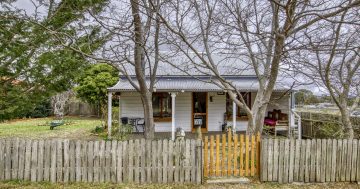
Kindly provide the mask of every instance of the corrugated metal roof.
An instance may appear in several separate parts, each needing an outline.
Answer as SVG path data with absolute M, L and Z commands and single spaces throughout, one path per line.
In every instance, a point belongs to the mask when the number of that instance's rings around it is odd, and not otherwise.
M 203 81 L 196 78 L 190 77 L 161 77 L 156 80 L 155 86 L 157 92 L 185 91 L 183 92 L 190 91 L 188 92 L 197 91 L 218 91 L 220 92 L 225 90 L 213 83 Z M 234 85 L 241 91 L 258 91 L 258 80 L 254 77 L 232 77 L 226 79 Z M 115 86 L 108 88 L 108 90 L 113 92 L 130 91 L 135 91 L 134 87 L 130 83 L 127 79 L 121 78 Z M 286 91 L 290 87 L 281 85 L 276 85 L 274 91 Z M 149 84 L 149 80 L 147 80 L 147 84 Z M 133 81 L 137 84 L 136 80 Z
M 156 76 L 172 76 L 191 75 L 195 76 L 214 75 L 210 70 L 206 68 L 199 58 L 192 53 L 189 53 L 189 57 L 180 54 L 171 54 L 168 52 L 162 52 L 162 57 L 158 64 L 157 72 Z M 255 76 L 254 70 L 246 57 L 241 57 L 231 56 L 226 54 L 220 53 L 214 53 L 210 56 L 215 64 L 216 68 L 221 75 L 228 76 L 234 75 L 249 76 Z M 127 63 L 122 64 L 129 75 L 135 75 L 134 65 Z M 146 75 L 149 75 L 150 67 L 147 62 L 145 66 Z M 203 58 L 208 61 L 208 57 L 206 54 L 202 54 Z M 153 58 L 155 57 L 150 56 L 150 61 L 153 65 Z

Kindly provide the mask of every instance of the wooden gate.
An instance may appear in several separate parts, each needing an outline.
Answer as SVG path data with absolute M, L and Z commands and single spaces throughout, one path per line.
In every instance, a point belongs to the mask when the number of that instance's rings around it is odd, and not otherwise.
M 217 135 L 205 136 L 204 141 L 204 177 L 213 177 L 236 176 L 255 176 L 259 175 L 260 161 L 260 134 L 255 135 L 233 134 L 230 130 L 227 134 Z

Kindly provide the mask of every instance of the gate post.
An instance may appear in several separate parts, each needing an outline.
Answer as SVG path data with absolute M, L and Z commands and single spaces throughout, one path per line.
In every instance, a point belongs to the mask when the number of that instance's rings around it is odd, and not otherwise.
M 266 160 L 267 153 L 268 139 L 262 139 L 260 145 L 260 172 L 259 177 L 261 182 L 268 181 L 267 178 L 267 158 Z

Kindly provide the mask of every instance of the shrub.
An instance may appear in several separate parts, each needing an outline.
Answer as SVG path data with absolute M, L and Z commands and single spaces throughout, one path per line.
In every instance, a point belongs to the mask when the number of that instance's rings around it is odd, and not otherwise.
M 33 110 L 28 113 L 26 117 L 37 118 L 47 117 L 51 115 L 51 107 L 50 100 L 45 100 L 36 105 L 36 106 Z
M 334 122 L 318 122 L 314 124 L 318 124 L 318 130 L 316 130 L 316 132 L 315 136 L 316 136 L 319 138 L 334 138 L 336 139 L 343 138 L 345 135 L 343 128 L 338 124 Z
M 127 140 L 129 136 L 132 132 L 133 130 L 133 126 L 129 124 L 124 124 L 118 125 L 120 124 L 114 124 L 113 127 L 112 131 L 112 135 L 113 139 L 118 140 Z
M 103 133 L 105 130 L 106 129 L 102 126 L 96 126 L 94 130 L 91 131 L 92 133 L 97 134 Z

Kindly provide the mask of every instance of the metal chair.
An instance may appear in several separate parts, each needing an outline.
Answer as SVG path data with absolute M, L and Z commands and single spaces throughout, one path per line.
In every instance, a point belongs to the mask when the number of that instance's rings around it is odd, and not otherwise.
M 137 126 L 141 126 L 144 133 L 145 133 L 145 119 L 143 118 L 138 119 L 136 121 L 136 125 L 135 123 L 137 132 L 139 132 L 139 130 Z

